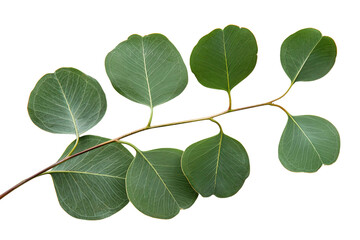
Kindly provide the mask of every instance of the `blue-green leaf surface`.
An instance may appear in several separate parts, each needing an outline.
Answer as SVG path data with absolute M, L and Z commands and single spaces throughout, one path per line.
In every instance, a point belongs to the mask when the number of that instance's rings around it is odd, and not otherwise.
M 28 110 L 31 120 L 40 128 L 49 132 L 56 133 L 63 133 L 80 135 L 94 126 L 101 120 L 105 113 L 107 105 L 105 95 L 99 83 L 93 78 L 73 68 L 62 68 L 57 70 L 53 73 L 47 74 L 40 79 L 31 93 L 28 105 Z
M 203 196 L 207 197 L 213 194 L 218 197 L 228 197 L 234 195 L 241 188 L 249 174 L 250 170 L 249 161 L 246 151 L 240 142 L 226 135 L 222 131 L 217 135 L 197 142 L 188 147 L 183 153 L 181 166 L 185 175 L 195 190 Z
M 189 208 L 195 201 L 198 195 L 191 187 L 181 170 L 180 164 L 182 151 L 175 149 L 157 149 L 144 152 L 137 152 L 136 157 L 129 167 L 126 178 L 126 188 L 129 199 L 139 211 L 149 216 L 164 219 L 168 219 L 177 215 L 181 209 Z
M 250 74 L 253 70 L 256 64 L 257 58 L 257 45 L 254 35 L 247 29 L 232 25 L 230 25 L 223 29 L 216 29 L 211 32 L 199 40 L 197 44 L 194 48 L 191 55 L 190 62 L 191 69 L 200 83 L 206 87 L 224 90 L 228 92 Z
M 282 135 L 280 140 L 278 154 L 279 152 L 279 158 L 284 167 L 291 171 L 298 172 L 316 172 L 323 164 L 328 165 L 334 163 L 338 157 L 340 149 L 340 137 L 338 132 L 334 126 L 328 121 L 320 117 L 308 115 L 298 116 L 289 116 L 288 121 Z
M 114 88 L 123 96 L 133 101 L 152 107 L 166 102 L 178 96 L 185 88 L 188 80 L 186 67 L 179 53 L 173 44 L 164 36 L 160 34 L 151 34 L 146 36 L 132 35 L 127 40 L 122 42 L 113 50 L 107 56 L 105 62 L 106 71 Z
M 316 80 L 326 75 L 334 65 L 337 53 L 337 49 L 334 41 L 330 37 L 322 36 L 321 32 L 315 29 L 307 28 L 308 29 L 303 29 L 289 36 L 283 43 L 281 47 L 281 63 L 284 70 L 292 82 L 303 81 L 311 81 Z
M 125 180 L 126 172 L 133 158 L 130 152 L 119 143 L 111 143 L 73 158 L 55 167 L 49 172 L 52 176 L 58 199 L 61 206 L 67 213 L 76 218 L 91 220 L 103 219 L 110 216 L 123 208 L 128 202 L 125 185 Z M 79 143 L 73 154 L 81 151 L 106 141 L 109 139 L 96 136 L 85 136 L 80 138 Z M 74 146 L 74 141 L 68 147 L 60 159 L 65 158 Z

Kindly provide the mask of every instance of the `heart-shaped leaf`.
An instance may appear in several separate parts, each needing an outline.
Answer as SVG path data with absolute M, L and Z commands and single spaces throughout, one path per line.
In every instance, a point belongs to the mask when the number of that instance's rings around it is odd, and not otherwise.
M 207 197 L 213 194 L 218 197 L 228 197 L 233 195 L 240 190 L 250 171 L 249 160 L 246 151 L 240 142 L 226 135 L 221 131 L 218 135 L 202 140 L 193 144 L 186 149 L 183 154 L 181 164 L 183 171 L 193 188 L 204 197 Z
M 195 201 L 198 195 L 191 187 L 181 170 L 180 162 L 182 151 L 175 149 L 158 149 L 144 152 L 138 151 L 134 160 L 129 167 L 126 177 L 126 188 L 129 199 L 139 211 L 149 216 L 164 219 L 169 219 L 177 215 L 181 209 L 189 208 Z
M 55 71 L 55 73 L 47 74 L 40 79 L 31 93 L 28 105 L 28 110 L 31 120 L 40 128 L 46 131 L 54 133 L 63 133 L 80 135 L 94 126 L 101 120 L 105 113 L 107 104 L 105 95 L 99 83 L 93 78 L 73 68 L 62 68 Z
M 48 172 L 52 176 L 58 199 L 61 206 L 67 213 L 76 218 L 91 220 L 96 220 L 108 217 L 120 210 L 129 202 L 126 194 L 125 181 L 126 172 L 133 158 L 130 152 L 119 143 L 111 143 L 102 147 L 77 156 L 57 166 Z M 76 153 L 108 140 L 108 139 L 96 136 L 84 136 L 80 138 L 74 153 Z M 75 141 L 68 146 L 60 159 L 64 158 L 73 148 Z
M 216 29 L 201 38 L 193 50 L 191 55 L 190 62 L 191 69 L 200 83 L 206 87 L 224 90 L 228 92 L 250 74 L 253 70 L 256 64 L 257 58 L 257 45 L 256 40 L 252 33 L 247 29 L 232 25 L 230 25 L 223 29 Z
M 316 80 L 326 75 L 332 68 L 335 62 L 337 51 L 335 43 L 330 37 L 322 36 L 321 32 L 315 29 L 310 28 L 306 29 L 303 29 L 289 36 L 283 43 L 281 47 L 281 63 L 284 70 L 292 82 L 303 81 L 311 81 Z
M 298 172 L 316 172 L 323 164 L 328 165 L 334 163 L 339 155 L 340 147 L 340 136 L 334 125 L 333 125 L 328 121 L 320 117 L 308 115 L 298 116 L 293 116 L 289 115 L 288 121 L 281 137 L 278 151 L 280 160 L 284 167 L 291 171 Z
M 113 50 L 108 54 L 105 61 L 106 71 L 114 88 L 123 96 L 131 100 L 148 106 L 152 108 L 157 105 L 164 103 L 176 97 L 185 89 L 188 80 L 186 67 L 179 53 L 172 43 L 164 36 L 160 34 L 152 34 L 142 37 L 138 35 L 132 35 L 127 40 L 122 42 Z

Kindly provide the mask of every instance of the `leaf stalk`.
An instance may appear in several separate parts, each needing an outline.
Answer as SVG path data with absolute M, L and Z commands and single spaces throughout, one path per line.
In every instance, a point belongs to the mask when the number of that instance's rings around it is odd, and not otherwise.
M 150 110 L 151 108 L 150 117 L 148 123 L 146 127 L 146 128 L 150 128 L 151 126 L 151 124 L 153 116 L 153 108 L 151 105 Z

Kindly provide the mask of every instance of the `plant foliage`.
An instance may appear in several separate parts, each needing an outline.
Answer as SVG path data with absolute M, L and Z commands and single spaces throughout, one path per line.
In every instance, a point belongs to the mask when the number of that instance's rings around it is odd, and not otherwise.
M 105 113 L 107 104 L 105 95 L 99 83 L 93 78 L 73 68 L 62 68 L 55 71 L 55 73 L 47 74 L 40 79 L 31 93 L 29 98 L 28 109 L 29 115 L 32 121 L 40 128 L 53 133 L 74 134 L 78 136 L 93 127 L 101 120 Z
M 180 54 L 172 43 L 164 36 L 160 34 L 152 34 L 142 37 L 138 35 L 132 35 L 126 41 L 122 42 L 113 50 L 107 55 L 105 62 L 106 71 L 113 86 L 121 95 L 133 101 L 149 106 L 152 112 L 153 107 L 166 102 L 179 95 L 186 87 L 188 80 L 187 70 Z
M 66 212 L 77 218 L 93 220 L 108 217 L 123 208 L 128 202 L 127 195 L 125 189 L 125 179 L 128 168 L 133 158 L 132 154 L 124 147 L 119 143 L 114 142 L 103 147 L 83 154 L 73 158 L 55 167 L 46 173 L 51 174 L 60 204 Z M 88 135 L 80 138 L 79 143 L 75 149 L 74 154 L 93 146 L 106 141 L 107 139 L 101 137 Z M 72 142 L 68 147 L 60 158 L 64 158 L 73 148 L 76 142 Z
M 229 197 L 239 192 L 250 172 L 249 157 L 243 145 L 237 140 L 225 134 L 220 123 L 214 120 L 218 116 L 246 109 L 268 105 L 280 108 L 287 114 L 288 120 L 280 140 L 278 150 L 279 160 L 286 169 L 296 172 L 316 172 L 323 164 L 328 165 L 336 162 L 340 149 L 340 137 L 335 127 L 328 121 L 320 117 L 308 115 L 293 116 L 282 107 L 274 103 L 286 95 L 296 82 L 316 80 L 326 75 L 334 65 L 336 57 L 336 44 L 330 37 L 324 36 L 316 29 L 303 29 L 289 36 L 281 45 L 280 58 L 283 69 L 291 81 L 289 89 L 281 96 L 269 102 L 241 108 L 233 108 L 231 104 L 231 90 L 247 77 L 255 69 L 258 49 L 255 37 L 250 30 L 231 25 L 221 29 L 216 29 L 201 38 L 194 48 L 190 58 L 191 69 L 200 84 L 207 87 L 226 91 L 229 97 L 229 109 L 210 117 L 152 126 L 153 108 L 178 96 L 186 87 L 188 80 L 187 69 L 180 54 L 173 44 L 162 34 L 151 34 L 146 36 L 132 35 L 118 45 L 105 57 L 105 68 L 110 80 L 116 91 L 130 100 L 149 106 L 151 110 L 150 119 L 145 127 L 111 140 L 98 136 L 79 136 L 100 122 L 106 110 L 106 97 L 101 87 L 95 79 L 73 68 L 60 68 L 53 73 L 47 74 L 40 79 L 31 93 L 28 105 L 28 111 L 31 119 L 39 128 L 54 133 L 75 134 L 76 138 L 65 150 L 58 162 L 20 183 L 0 196 L 0 199 L 35 176 L 50 174 L 53 180 L 59 203 L 66 212 L 76 218 L 94 220 L 106 218 L 120 210 L 130 201 L 139 211 L 151 217 L 169 219 L 177 215 L 181 209 L 186 209 L 193 205 L 199 194 L 204 197 L 214 196 L 222 198 Z M 169 126 L 207 120 L 217 123 L 220 133 L 192 144 L 184 150 L 164 148 L 141 152 L 133 143 L 123 142 L 122 138 L 153 128 Z M 134 148 L 136 153 L 134 157 L 123 145 Z

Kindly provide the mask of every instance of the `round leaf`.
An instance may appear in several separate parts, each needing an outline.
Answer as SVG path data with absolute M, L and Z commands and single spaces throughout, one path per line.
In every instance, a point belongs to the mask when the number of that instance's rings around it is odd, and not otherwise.
M 91 220 L 96 220 L 105 218 L 110 216 L 123 208 L 128 202 L 125 185 L 125 178 L 127 169 L 133 158 L 130 152 L 119 143 L 111 143 L 100 148 L 88 152 L 73 158 L 55 167 L 49 172 L 52 176 L 58 199 L 61 206 L 67 213 L 76 218 Z M 74 152 L 76 153 L 108 140 L 108 139 L 96 136 L 85 136 L 80 138 L 79 143 Z M 74 145 L 74 141 L 68 147 L 60 159 L 64 158 L 70 152 Z
M 283 43 L 281 47 L 281 63 L 284 70 L 292 82 L 303 81 L 311 81 L 316 80 L 326 75 L 332 68 L 335 62 L 337 51 L 335 43 L 330 37 L 324 36 L 316 29 L 308 28 L 299 31 L 289 36 Z
M 316 172 L 323 164 L 328 165 L 334 163 L 339 155 L 340 147 L 340 137 L 338 132 L 334 126 L 328 121 L 320 117 L 308 115 L 298 116 L 289 116 L 288 121 L 281 137 L 278 151 L 280 160 L 284 167 L 291 171 L 298 172 Z
M 195 201 L 197 197 L 197 193 L 193 190 L 185 177 L 182 173 L 180 163 L 182 151 L 175 149 L 157 149 L 152 151 L 142 152 L 137 152 L 136 157 L 129 167 L 126 178 L 126 188 L 129 199 L 139 211 L 149 216 L 164 219 L 169 219 L 177 215 L 181 209 L 189 208 Z
M 250 74 L 253 70 L 256 64 L 257 58 L 257 45 L 254 35 L 247 29 L 232 25 L 230 25 L 223 29 L 215 29 L 207 35 L 200 39 L 196 46 L 194 48 L 191 55 L 190 62 L 191 69 L 200 83 L 206 87 L 224 90 L 228 92 Z
M 28 109 L 29 115 L 34 124 L 46 131 L 54 133 L 63 133 L 80 135 L 94 126 L 101 120 L 105 113 L 107 104 L 105 95 L 100 85 L 96 80 L 73 68 L 62 68 L 55 71 L 55 73 L 47 74 L 40 79 L 31 93 L 29 98 Z
M 164 36 L 160 34 L 152 34 L 142 37 L 138 35 L 132 35 L 127 40 L 122 42 L 113 50 L 107 56 L 105 62 L 106 71 L 114 88 L 123 96 L 133 101 L 152 107 L 166 102 L 176 97 L 185 89 L 188 80 L 186 67 L 179 53 L 172 43 Z
M 246 151 L 240 142 L 220 132 L 218 135 L 205 139 L 193 144 L 186 149 L 182 157 L 181 165 L 185 175 L 195 190 L 203 196 L 207 197 L 213 194 L 218 197 L 228 197 L 234 195 L 242 186 L 248 176 L 250 171 L 249 160 Z

